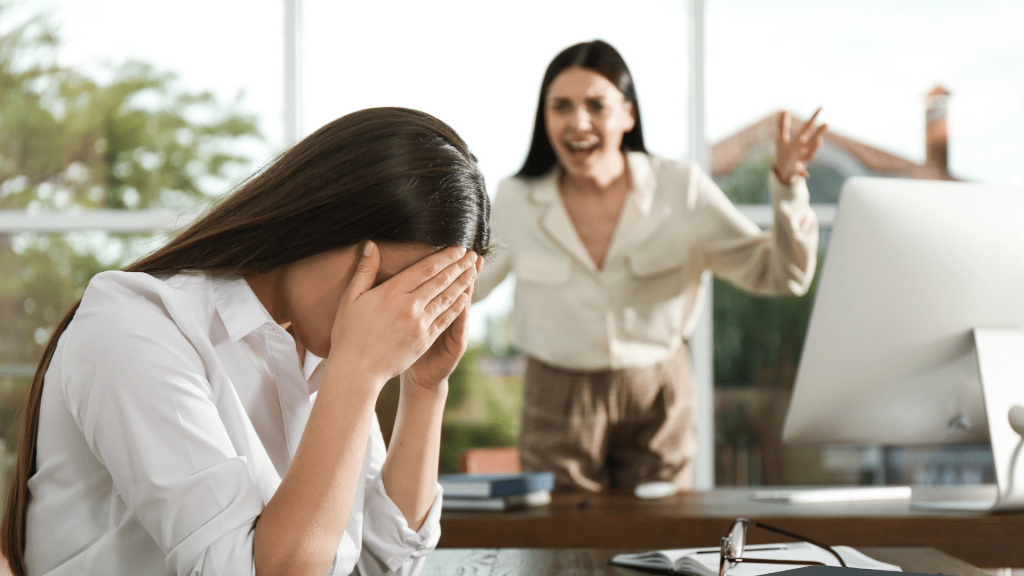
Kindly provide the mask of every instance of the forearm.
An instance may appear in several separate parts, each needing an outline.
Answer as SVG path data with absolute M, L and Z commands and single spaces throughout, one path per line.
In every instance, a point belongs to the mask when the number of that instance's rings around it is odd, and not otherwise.
M 770 177 L 775 209 L 772 231 L 775 249 L 773 255 L 777 269 L 775 275 L 786 278 L 788 292 L 800 295 L 805 293 L 814 275 L 818 240 L 818 220 L 810 206 L 806 180 L 802 178 L 795 178 L 794 182 L 788 185 L 781 182 L 776 177 Z
M 435 499 L 442 419 L 448 386 L 447 379 L 433 391 L 413 383 L 403 375 L 396 421 L 382 473 L 384 485 L 389 497 L 403 513 L 410 528 L 416 532 L 421 527 Z
M 771 231 L 765 232 L 739 211 L 711 179 L 701 173 L 699 210 L 694 216 L 694 221 L 698 223 L 696 239 L 706 260 L 706 266 L 717 276 L 752 294 L 767 296 L 804 294 L 813 278 L 817 243 L 817 221 L 809 202 L 809 197 L 804 179 L 798 178 L 794 185 L 784 185 L 773 175 L 769 176 L 774 208 L 774 215 Z
M 372 378 L 343 373 L 328 361 L 318 395 L 294 458 L 279 487 L 264 510 L 256 525 L 254 556 L 257 575 L 266 576 L 281 574 L 323 575 L 330 566 L 347 525 L 356 491 L 365 454 L 377 391 L 380 387 Z

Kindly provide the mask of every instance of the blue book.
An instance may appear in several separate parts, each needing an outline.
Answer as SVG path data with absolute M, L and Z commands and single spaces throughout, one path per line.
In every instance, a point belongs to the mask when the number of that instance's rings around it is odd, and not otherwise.
M 445 496 L 465 498 L 494 498 L 554 489 L 554 476 L 552 472 L 527 472 L 508 474 L 452 474 L 440 475 L 438 480 L 444 491 Z
M 551 503 L 551 491 L 541 490 L 527 493 L 494 498 L 458 497 L 449 497 L 445 495 L 442 505 L 443 510 L 482 510 L 499 511 L 514 508 L 543 506 Z

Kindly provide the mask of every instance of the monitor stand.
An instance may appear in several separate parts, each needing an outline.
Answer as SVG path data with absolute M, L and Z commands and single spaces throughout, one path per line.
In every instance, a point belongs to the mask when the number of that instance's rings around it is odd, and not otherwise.
M 988 422 L 997 483 L 994 487 L 969 487 L 963 498 L 933 501 L 912 501 L 913 508 L 986 511 L 1024 509 L 1024 458 L 1021 454 L 1024 443 L 1024 329 L 1017 327 L 975 327 L 974 333 L 983 399 Z

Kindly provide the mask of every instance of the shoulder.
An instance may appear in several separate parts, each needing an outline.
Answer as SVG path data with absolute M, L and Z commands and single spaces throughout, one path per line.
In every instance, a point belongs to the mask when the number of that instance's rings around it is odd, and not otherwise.
M 525 192 L 529 189 L 530 185 L 534 178 L 515 176 L 511 176 L 500 181 L 498 185 L 498 193 L 507 192 L 505 193 Z
M 711 181 L 695 162 L 683 159 L 672 159 L 652 154 L 630 152 L 630 164 L 634 174 L 634 186 L 643 186 L 646 178 L 652 180 L 655 191 L 655 202 L 683 208 L 679 215 L 691 211 L 700 201 L 701 196 L 705 193 Z
M 510 212 L 520 210 L 526 207 L 529 203 L 532 188 L 538 179 L 534 178 L 526 178 L 515 176 L 504 179 L 499 182 L 493 202 L 493 209 L 497 212 L 507 215 Z
M 170 318 L 169 304 L 176 299 L 175 289 L 165 280 L 145 273 L 116 271 L 107 271 L 95 275 L 90 281 L 83 295 L 79 309 L 75 316 L 75 322 L 80 324 L 83 319 L 97 317 L 111 320 L 118 319 L 128 319 L 156 315 Z
M 85 289 L 78 311 L 75 316 L 75 323 L 81 325 L 84 319 L 129 317 L 137 313 L 142 313 L 162 307 L 162 297 L 167 290 L 165 283 L 148 274 L 117 271 L 100 272 L 92 278 Z
M 187 344 L 187 338 L 179 325 L 182 311 L 188 305 L 169 282 L 145 273 L 113 271 L 99 273 L 90 280 L 68 331 L 69 340 L 67 353 L 80 359 L 84 357 L 124 357 L 132 350 L 141 350 L 151 346 L 155 340 L 170 345 L 177 341 Z
M 136 294 L 140 295 L 159 292 L 166 286 L 166 282 L 149 274 L 137 272 L 128 272 L 117 270 L 99 272 L 88 282 L 83 299 L 83 303 L 88 299 L 97 299 L 107 296 Z
M 705 173 L 692 161 L 684 159 L 673 159 L 648 153 L 644 155 L 649 163 L 651 171 L 657 179 L 659 186 L 671 185 L 675 187 L 688 186 L 694 176 L 700 177 Z
M 201 334 L 189 320 L 188 304 L 167 281 L 147 274 L 112 271 L 96 275 L 90 282 L 72 321 L 61 339 L 59 354 L 62 385 L 70 405 L 83 406 L 93 394 L 135 395 L 152 393 L 165 381 L 174 386 L 191 385 L 208 392 L 204 377 L 206 371 L 201 352 Z
M 529 193 L 535 178 L 526 178 L 517 176 L 513 176 L 504 179 L 499 182 L 496 193 L 496 202 L 503 201 L 512 201 L 518 199 L 526 199 Z

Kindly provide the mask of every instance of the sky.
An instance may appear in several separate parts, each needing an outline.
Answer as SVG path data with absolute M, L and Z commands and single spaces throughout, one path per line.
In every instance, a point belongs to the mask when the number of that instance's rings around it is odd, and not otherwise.
M 952 173 L 964 179 L 1024 186 L 1024 1 L 872 0 L 708 0 L 706 11 L 706 133 L 713 143 L 776 111 L 785 108 L 804 118 L 820 105 L 831 130 L 918 162 L 924 159 L 924 94 L 938 83 L 950 90 L 950 164 Z M 340 115 L 367 107 L 391 105 L 423 109 L 452 125 L 475 151 L 492 193 L 499 181 L 518 170 L 530 139 L 540 81 L 548 61 L 564 47 L 599 37 L 617 46 L 631 68 L 638 91 L 648 149 L 667 157 L 686 157 L 688 151 L 688 13 L 685 0 L 585 1 L 520 0 L 504 3 L 467 0 L 367 2 L 303 0 L 303 133 L 307 133 Z M 58 62 L 102 76 L 111 65 L 137 58 L 178 74 L 183 88 L 213 92 L 257 116 L 266 141 L 249 149 L 256 166 L 287 145 L 282 138 L 282 0 L 178 0 L 174 3 L 121 0 L 16 0 L 18 7 L 0 27 L 26 14 L 44 14 L 57 26 L 62 42 Z M 512 288 L 506 285 L 476 309 L 472 332 L 477 340 L 483 333 L 483 316 L 507 313 Z
M 924 161 L 924 94 L 939 83 L 953 93 L 949 101 L 950 165 L 953 175 L 969 180 L 1024 186 L 1024 28 L 1024 0 L 973 0 L 969 2 L 941 0 L 775 1 L 709 0 L 707 28 L 708 46 L 707 80 L 709 137 L 715 142 L 776 109 L 787 108 L 806 115 L 823 105 L 822 117 L 832 130 L 919 163 Z

